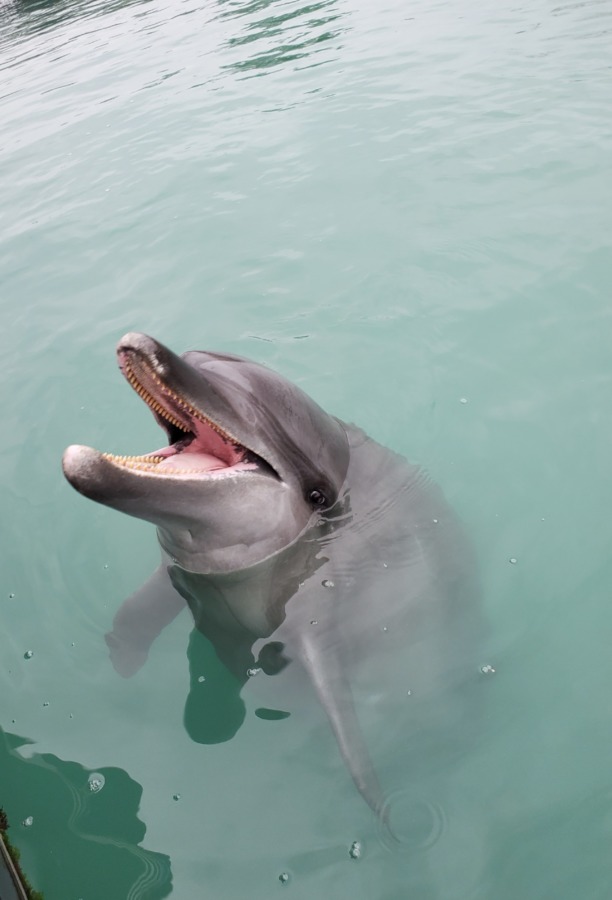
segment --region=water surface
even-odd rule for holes
[[[610,365],[612,8],[609,2],[442,3],[341,0],[86,2],[15,0],[0,5],[0,274],[3,453],[0,480],[2,531],[0,714],[0,803],[8,812],[27,873],[48,900],[272,896],[448,900],[608,898],[612,818],[610,681],[611,485]],[[469,752],[444,764],[437,791],[405,778],[400,787],[436,809],[438,829],[418,853],[391,850],[345,772],[316,703],[285,720],[262,720],[248,694],[246,722],[232,741],[211,745],[195,741],[184,724],[195,660],[205,676],[218,670],[207,648],[182,617],[163,633],[144,668],[131,680],[120,679],[110,666],[103,637],[119,604],[158,564],[153,529],[79,498],[62,479],[58,461],[66,444],[77,442],[132,454],[159,444],[157,427],[116,372],[113,345],[129,329],[149,332],[175,348],[221,349],[257,358],[297,382],[323,405],[429,469],[465,522],[478,556],[488,632],[479,664],[495,668],[481,677],[484,722]],[[90,791],[90,773],[104,774],[103,790]],[[354,840],[362,844],[360,860],[348,855]]]

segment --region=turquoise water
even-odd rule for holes
[[[13,2],[0,4],[0,278],[3,453],[0,474],[2,530],[0,713],[0,792],[25,869],[48,900],[287,896],[395,900],[568,900],[610,897],[612,835],[610,594],[612,582],[611,386],[612,102],[611,3],[380,2],[243,2]],[[259,359],[296,381],[329,411],[363,426],[376,439],[426,466],[464,520],[478,556],[488,634],[478,664],[495,668],[481,677],[483,722],[471,749],[441,769],[436,831],[423,847],[391,849],[345,772],[316,702],[284,721],[262,721],[248,692],[246,722],[232,741],[212,746],[192,741],[183,719],[195,663],[209,676],[216,663],[182,616],[160,636],[145,667],[130,681],[114,674],[103,638],[119,605],[157,566],[158,552],[153,528],[82,499],[63,480],[58,461],[73,441],[127,454],[159,445],[158,428],[116,371],[113,344],[128,330],[147,331],[175,349],[223,349]],[[401,788],[434,805],[429,785],[412,784],[407,772]],[[88,787],[92,772],[106,779],[100,792]],[[363,846],[359,861],[348,856],[354,840]]]

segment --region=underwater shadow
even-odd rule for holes
[[[111,898],[140,898],[144,900],[161,900],[172,893],[171,861],[167,855],[144,849],[140,846],[147,828],[137,816],[143,792],[142,787],[121,768],[105,767],[96,772],[104,778],[103,789],[95,790],[89,783],[90,772],[78,763],[62,760],[52,754],[33,752],[30,739],[0,729],[0,803],[12,825],[9,835],[12,842],[22,854],[21,862],[27,876],[30,859],[35,873],[31,878],[46,895],[103,900]]]

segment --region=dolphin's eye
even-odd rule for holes
[[[313,505],[321,507],[327,505],[327,499],[321,491],[315,489],[310,491],[308,495],[308,499]]]

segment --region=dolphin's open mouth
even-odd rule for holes
[[[128,382],[151,409],[156,419],[168,435],[169,445],[141,456],[122,456],[109,453],[101,454],[104,458],[119,466],[144,472],[166,476],[225,476],[239,472],[258,470],[277,476],[270,465],[174,390],[155,370],[155,361],[141,350],[120,345],[118,352],[119,365]]]

